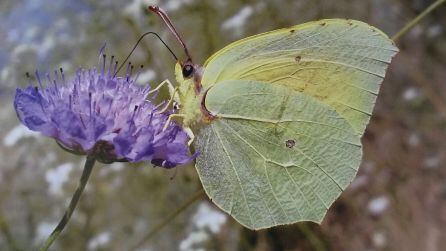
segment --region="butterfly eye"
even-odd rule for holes
[[[193,65],[187,64],[183,66],[182,73],[184,78],[190,78],[194,72],[194,67],[192,66]]]

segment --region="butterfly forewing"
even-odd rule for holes
[[[382,81],[389,63],[398,50],[384,33],[369,25],[358,21],[332,19],[308,23],[285,29],[265,33],[238,41],[224,48],[209,59],[206,64],[202,83],[205,88],[220,83],[225,80],[256,80],[276,85],[281,85],[313,97],[330,106],[349,122],[358,134],[362,135],[369,120]]]

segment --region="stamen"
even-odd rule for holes
[[[137,72],[135,77],[133,81],[136,83],[139,76],[144,66],[142,65],[139,66],[141,67],[137,70],[139,71]]]
[[[103,58],[102,73],[102,77],[104,75],[105,71],[106,56],[106,54],[103,54]]]
[[[35,75],[38,82],[39,86],[41,90],[44,90],[41,80],[40,76],[37,70],[36,69]]]
[[[96,115],[97,111],[96,113],[97,109],[97,107],[96,107],[97,105],[97,101],[95,101],[94,100],[92,109],[94,114]],[[100,109],[98,109],[98,116],[100,113]]]
[[[89,111],[90,121],[92,117],[92,109],[91,105],[92,101],[92,94],[90,91],[88,95],[89,95]]]
[[[32,84],[31,80],[32,82],[29,72],[26,72],[25,75],[28,80],[28,85],[31,86]]]
[[[138,110],[139,106],[137,105],[135,105],[134,110],[132,116],[132,121],[134,119],[136,111]]]
[[[46,73],[45,75],[47,79],[48,83],[47,87],[48,86],[51,86],[52,83],[51,78],[49,73]],[[54,90],[53,90],[49,88],[46,90],[52,94],[54,94]]]
[[[129,81],[133,71],[134,67],[135,66],[131,65],[130,66],[129,74],[128,74],[126,79],[127,81],[128,83]]]
[[[63,68],[59,68],[61,75],[62,78],[62,82],[65,86],[65,78],[63,70]]]
[[[115,61],[115,63],[113,71],[113,77],[115,77],[117,73],[118,61]]]
[[[129,60],[129,62],[126,69],[126,78],[128,76],[130,72],[131,63]]]
[[[55,91],[58,97],[60,96],[60,94],[57,83],[56,79],[54,79],[53,82],[55,89]]]
[[[101,110],[100,107],[101,109],[100,105],[98,108],[97,106],[97,101],[94,101],[93,108],[95,113],[97,113],[97,115],[101,115]]]
[[[83,124],[84,129],[87,129],[83,119],[82,114],[79,114],[79,116],[82,126]]]
[[[53,82],[57,96],[60,97],[60,94],[59,89],[57,83],[60,80],[59,75],[57,70],[54,71],[55,79],[53,79]]]
[[[108,76],[111,76],[111,72],[112,66],[114,59],[115,56],[113,54],[110,59],[110,61],[108,69]]]
[[[152,122],[153,117],[154,113],[154,110],[152,110],[152,112],[150,114],[148,125],[149,124],[153,123]]]

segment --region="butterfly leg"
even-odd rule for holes
[[[190,146],[193,142],[195,138],[195,136],[191,128],[190,127],[186,127],[185,129],[184,127],[184,130],[188,136],[190,138],[188,142],[188,146]]]
[[[168,87],[169,92],[171,96],[174,96],[174,90],[175,88],[171,82],[167,79],[163,81],[160,84],[152,90],[149,91],[148,95],[149,95],[157,91],[162,87],[165,85],[169,86]]]
[[[183,118],[186,116],[183,114],[173,114],[169,115],[169,116],[163,128],[163,130],[164,132],[172,121],[172,119],[177,118]]]
[[[175,87],[173,91],[173,93],[171,93],[171,96],[168,102],[161,110],[156,113],[158,114],[163,113],[167,111],[169,107],[175,99],[175,94],[177,93],[178,89],[178,87]]]

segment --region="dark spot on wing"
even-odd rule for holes
[[[295,57],[295,60],[298,64],[301,60],[301,57],[302,56],[298,55]]]
[[[292,29],[288,32],[293,33],[296,31],[293,29]]]
[[[286,147],[291,149],[292,148],[294,147],[296,143],[295,142],[294,140],[290,139],[285,142]]]

